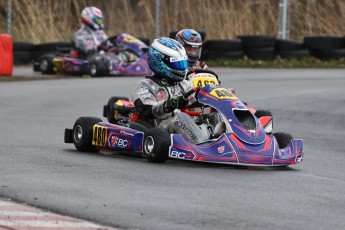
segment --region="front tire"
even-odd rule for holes
[[[168,152],[170,145],[171,141],[170,138],[170,134],[165,130],[158,128],[151,128],[153,129],[149,129],[145,135],[144,142],[143,154],[146,159],[151,162],[160,163],[161,163],[165,162],[168,158]]]
[[[282,149],[286,147],[290,144],[292,139],[293,139],[293,136],[290,134],[282,132],[276,132],[278,133],[273,133],[273,135],[276,139],[280,150],[281,149]]]
[[[103,122],[100,118],[94,117],[81,117],[76,120],[76,121],[73,127],[73,135],[72,133],[73,142],[77,150],[84,152],[95,152],[100,151],[92,145],[93,130],[93,126],[99,122]]]

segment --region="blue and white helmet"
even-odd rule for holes
[[[200,58],[201,57],[202,45],[202,38],[201,36],[196,30],[192,29],[184,29],[179,31],[176,35],[176,40],[182,44],[186,50],[189,59],[189,63],[191,66],[195,64]]]
[[[188,62],[188,57],[184,48],[180,43],[173,39],[165,37],[161,37],[163,38],[155,39],[151,45],[148,52],[148,64],[150,68],[154,73],[167,79],[174,81],[178,81],[178,82],[183,80],[187,70],[185,70],[189,67]]]

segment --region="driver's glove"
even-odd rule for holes
[[[175,109],[179,109],[183,108],[188,104],[188,100],[183,96],[178,96],[177,98],[173,99],[169,99],[165,101],[163,107],[164,107],[164,111],[165,113],[169,113],[175,110]]]

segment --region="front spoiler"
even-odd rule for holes
[[[171,134],[171,146],[169,149],[169,157],[173,158],[196,161],[218,163],[225,164],[248,165],[283,166],[296,164],[302,162],[304,153],[303,152],[303,141],[300,139],[293,139],[288,146],[282,149],[278,149],[278,144],[274,136],[268,133],[264,142],[258,145],[253,145],[240,141],[234,134],[226,133],[221,135],[218,139],[205,143],[196,145],[186,141],[181,134]]]

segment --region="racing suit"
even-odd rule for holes
[[[193,87],[187,79],[180,82],[170,82],[159,76],[155,75],[153,76],[149,76],[142,80],[137,84],[132,92],[132,101],[134,101],[135,106],[140,116],[147,120],[152,119],[156,121],[158,127],[166,130],[170,133],[178,133],[183,135],[186,140],[195,143],[199,143],[208,139],[209,136],[205,130],[201,130],[196,124],[193,118],[177,109],[170,113],[166,113],[164,108],[165,102],[169,99],[175,99],[178,97],[183,95]]]
[[[80,52],[82,56],[84,56],[88,57],[96,53],[97,51],[98,46],[108,38],[104,31],[105,30],[93,30],[88,27],[84,25],[82,25],[80,29],[76,32],[75,32],[73,41],[76,49]]]

